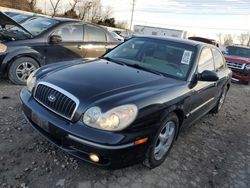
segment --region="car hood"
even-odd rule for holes
[[[12,19],[2,12],[0,12],[0,25],[3,29],[6,25],[11,25],[16,26],[28,33],[28,34],[32,36],[32,34],[21,25],[16,22]]]
[[[142,84],[144,87],[149,87],[154,84],[152,82],[166,78],[166,77],[149,72],[143,71],[130,67],[123,65],[118,64],[104,60],[98,60],[79,64],[75,64],[69,67],[60,68],[51,72],[39,80],[40,81],[47,82],[63,89],[80,99],[80,101],[91,101],[88,99],[95,98],[96,101],[100,96],[101,98],[114,95],[121,92],[126,92],[134,88],[139,88]]]
[[[245,63],[250,64],[250,58],[241,57],[237,56],[232,56],[226,55],[225,57],[226,61],[235,62],[245,64]]]

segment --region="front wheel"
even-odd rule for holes
[[[27,57],[22,57],[13,61],[13,62],[9,68],[8,76],[11,82],[18,85],[25,85],[28,78],[31,73],[36,70],[39,66],[39,65],[34,59]]]
[[[168,154],[172,147],[175,140],[179,124],[179,122],[178,118],[175,113],[170,113],[161,124],[160,128],[159,129],[156,134],[152,143],[149,147],[148,151],[146,155],[146,158],[143,164],[149,168],[154,168],[162,164],[165,160]]]

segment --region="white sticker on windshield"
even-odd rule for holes
[[[184,64],[189,65],[191,59],[192,53],[192,51],[185,50],[182,57],[181,63]]]

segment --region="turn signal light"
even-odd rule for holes
[[[148,141],[148,140],[147,136],[146,138],[143,138],[136,141],[133,143],[136,145],[142,144]]]

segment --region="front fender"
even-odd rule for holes
[[[0,71],[0,72],[5,73],[13,61],[21,57],[30,57],[36,60],[40,66],[44,65],[45,63],[45,57],[41,56],[40,53],[33,49],[28,47],[20,48],[16,47],[7,52],[7,53],[3,59],[1,64]]]

